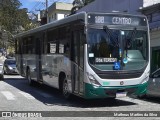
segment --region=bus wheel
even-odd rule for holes
[[[70,99],[71,97],[71,93],[69,93],[69,87],[68,89],[67,79],[64,79],[63,82],[63,95],[66,99]]]
[[[29,85],[33,85],[33,82],[30,75],[30,70],[28,68],[27,73],[27,78]]]
[[[0,75],[0,80],[4,80],[4,75]]]

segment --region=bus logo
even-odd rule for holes
[[[123,85],[125,83],[122,81],[121,80],[120,85]]]

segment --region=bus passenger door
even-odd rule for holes
[[[84,66],[83,68],[84,62],[84,46],[82,38],[83,40],[83,31],[79,31],[81,30],[73,32],[73,36],[71,44],[72,48],[71,46],[71,52],[72,68],[72,83],[73,87],[72,85],[73,91],[75,93],[81,95],[83,94],[83,84],[84,74],[83,76],[84,72]]]

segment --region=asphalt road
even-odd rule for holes
[[[156,112],[150,112],[153,111],[160,111],[160,106],[160,102],[159,98],[153,98],[137,99],[135,96],[131,97],[118,98],[115,100],[110,99],[92,100],[85,100],[76,96],[72,98],[74,99],[69,100],[65,100],[59,90],[43,85],[36,84],[33,86],[29,86],[26,80],[23,78],[17,75],[6,75],[4,81],[0,81],[0,116],[2,116],[2,112],[6,111],[12,114],[12,118],[8,117],[5,117],[6,113],[3,113],[3,117],[0,118],[1,119],[16,119],[14,120],[21,119],[32,119],[36,120],[43,119],[57,119],[55,120],[63,119],[67,120],[77,119],[81,120],[82,118],[88,120],[99,120],[99,119],[103,120],[107,119],[111,120],[115,119],[119,120],[120,119],[130,120],[134,119],[139,120],[143,119],[147,120],[156,119],[160,119],[160,117],[141,117],[141,112],[140,113],[135,115],[140,116],[138,117],[127,117],[127,115],[133,113],[133,112],[138,113],[137,111],[142,111],[147,113],[145,114],[148,114],[155,113],[155,114],[151,114],[156,116]],[[38,117],[34,118],[33,117],[34,115]],[[116,114],[120,116],[116,117]],[[124,114],[119,114],[122,112]],[[55,111],[59,111],[60,112],[55,112]],[[42,115],[42,118],[38,118],[41,117]],[[15,114],[12,113],[15,112]],[[86,112],[81,112],[84,111]]]

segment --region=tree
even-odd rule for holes
[[[25,31],[26,30],[31,29],[28,26],[31,22],[27,14],[28,10],[26,9],[20,9],[21,3],[20,4],[19,0],[0,0],[0,26],[4,27],[2,28],[12,33],[19,30],[20,26],[22,29],[23,27]]]
[[[95,0],[74,0],[72,4],[73,4],[73,7],[71,11],[71,14],[75,14],[77,10],[78,10],[83,7],[94,1]]]
[[[17,20],[14,22],[17,22],[17,30],[21,28],[20,27],[24,28],[24,30],[28,30],[33,28],[36,26],[33,26],[30,19],[29,18],[28,13],[27,15],[28,11],[27,9],[18,9],[17,14]]]
[[[15,20],[16,22],[17,16],[17,11],[21,4],[20,3],[18,0],[1,0],[1,4],[0,11],[1,15],[0,13],[0,24],[3,28],[4,29],[11,32],[14,31],[16,23]]]
[[[13,38],[11,34],[15,34],[20,32],[20,30],[27,30],[32,28],[31,22],[27,14],[28,10],[26,9],[20,9],[21,4],[19,0],[0,0],[0,26],[2,29],[4,31],[2,32],[7,34],[7,35],[6,39],[5,37],[3,43],[7,44],[7,49],[10,46],[14,46],[14,43],[12,38]],[[3,46],[4,48],[4,45]]]

